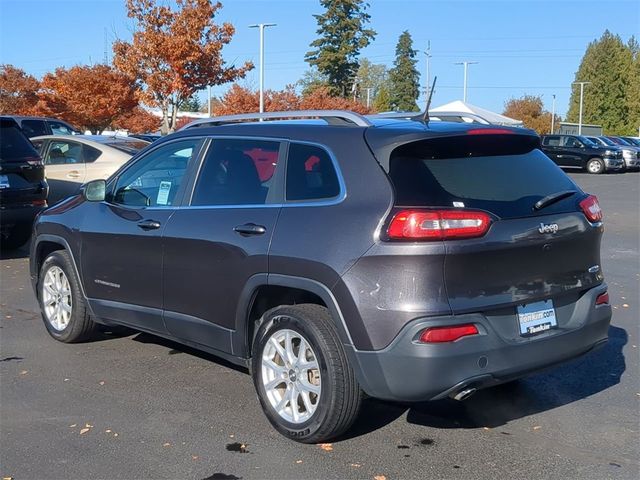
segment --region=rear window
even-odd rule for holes
[[[21,161],[28,157],[38,157],[38,154],[29,141],[13,122],[2,122],[0,125],[0,163],[10,162]]]
[[[438,151],[430,145],[431,141],[419,141],[397,148],[390,158],[389,176],[394,186],[397,206],[464,208],[485,210],[503,218],[514,218],[534,215],[533,206],[542,197],[564,190],[581,190],[543,153],[536,148],[527,152],[518,151],[508,154],[474,156],[473,148],[469,149],[466,156],[438,155]],[[576,195],[544,208],[544,214],[575,210]]]
[[[140,140],[126,140],[122,141],[116,141],[105,143],[107,145],[118,150],[128,154],[133,155],[144,148],[149,145],[149,142],[144,141]]]

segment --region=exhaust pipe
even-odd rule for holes
[[[458,401],[463,401],[467,399],[473,395],[477,390],[476,388],[466,388],[462,390],[461,390],[454,395],[452,395],[452,398]]]

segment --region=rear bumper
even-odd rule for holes
[[[0,215],[2,226],[2,228],[19,224],[32,224],[37,214],[47,207],[41,206],[24,205],[22,206],[3,206],[0,210]]]
[[[424,318],[416,319],[407,325],[387,348],[377,351],[358,351],[352,348],[349,352],[359,381],[364,391],[372,397],[398,401],[413,401],[436,400],[453,394],[465,388],[484,388],[528,375],[582,355],[606,343],[611,316],[611,306],[605,305],[595,307],[595,298],[606,290],[607,286],[603,284],[586,292],[576,303],[570,328],[549,331],[532,338],[505,339],[494,329],[483,314],[474,314]],[[453,343],[431,344],[420,344],[414,340],[422,330],[430,326],[453,325],[475,323],[481,335],[465,337]]]

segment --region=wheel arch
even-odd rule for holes
[[[35,288],[39,280],[40,270],[45,259],[52,253],[56,251],[63,250],[67,251],[71,259],[75,274],[79,280],[79,284],[83,295],[86,299],[86,295],[81,275],[80,274],[74,253],[66,239],[57,235],[47,234],[41,234],[36,239],[34,244],[32,258],[31,257],[33,283]],[[37,296],[37,287],[36,294]]]
[[[236,330],[232,346],[234,355],[247,358],[251,356],[251,346],[257,321],[269,310],[281,305],[294,305],[300,303],[313,303],[326,307],[337,329],[342,343],[348,345],[352,345],[352,341],[342,313],[335,297],[327,286],[315,280],[306,278],[279,274],[258,274],[250,278],[241,294],[236,317]]]

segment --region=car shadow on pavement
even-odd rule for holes
[[[410,423],[438,428],[462,428],[499,427],[513,420],[550,410],[588,397],[618,384],[626,366],[622,349],[628,340],[628,333],[622,328],[611,326],[609,330],[609,342],[603,347],[571,362],[528,378],[480,391],[463,403],[452,400],[414,404],[408,410],[407,419]]]
[[[463,402],[447,399],[432,402],[404,403],[389,402],[373,399],[365,400],[361,413],[353,427],[336,442],[353,438],[375,431],[394,421],[406,413],[406,419],[408,423],[439,429],[454,429],[497,428],[511,421],[553,409],[588,397],[618,384],[626,366],[622,349],[629,339],[626,330],[612,325],[609,330],[609,341],[605,346],[578,359],[545,372],[517,381],[482,390]]]
[[[27,241],[27,244],[17,249],[8,249],[0,248],[0,260],[15,259],[20,259],[29,257],[29,244]]]

